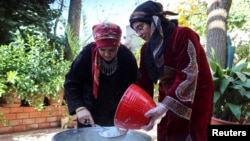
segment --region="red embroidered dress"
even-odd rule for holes
[[[159,101],[166,105],[169,110],[158,126],[158,141],[183,141],[187,140],[200,141],[206,141],[208,132],[207,128],[210,123],[214,90],[212,78],[209,65],[206,57],[207,57],[203,48],[200,43],[198,35],[188,27],[176,27],[173,32],[167,45],[164,52],[164,75],[159,78]],[[140,75],[138,83],[142,87],[152,95],[153,89],[153,84],[150,80],[145,68],[143,61],[145,58],[145,49],[146,45],[144,45],[141,50],[141,59],[139,71],[140,71]]]

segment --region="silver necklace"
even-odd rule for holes
[[[115,57],[112,61],[111,63],[107,63],[104,59],[101,59],[101,72],[106,75],[109,76],[113,74],[117,69],[117,57]]]

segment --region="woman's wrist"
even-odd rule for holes
[[[86,107],[80,107],[75,110],[76,113],[82,110],[86,109]]]

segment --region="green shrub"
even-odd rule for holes
[[[63,89],[64,77],[70,63],[63,59],[63,51],[56,49],[56,47],[49,45],[49,41],[46,37],[41,34],[32,35],[26,34],[26,41],[24,41],[23,36],[18,32],[15,33],[16,37],[15,40],[8,45],[4,45],[0,46],[0,52],[1,56],[0,61],[0,92],[1,96],[8,94],[6,90],[8,87],[14,89],[16,95],[19,99],[26,100],[29,104],[34,106],[38,109],[43,109],[43,101],[37,97],[44,95],[50,97],[57,96],[58,92]]]
[[[223,69],[219,64],[218,60],[217,59],[211,60],[213,59],[209,59],[209,61],[213,76],[213,80],[215,88],[213,106],[213,116],[220,119],[237,122],[240,124],[244,124],[249,121],[250,115],[250,62],[245,58],[243,58],[230,68]]]

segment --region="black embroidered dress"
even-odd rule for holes
[[[118,104],[123,94],[130,84],[135,83],[136,81],[137,72],[138,68],[135,57],[129,49],[123,45],[120,46],[117,55],[117,66],[116,70],[113,74],[109,75],[104,74],[100,70],[99,90],[97,99],[94,98],[93,91],[93,77],[91,69],[92,68],[91,51],[92,44],[90,44],[85,47],[73,62],[69,71],[66,75],[64,87],[65,95],[70,115],[75,114],[75,110],[79,107],[84,106],[90,111],[93,118],[96,124],[103,126],[114,126],[114,115]],[[78,127],[83,127],[86,126],[78,122]]]

